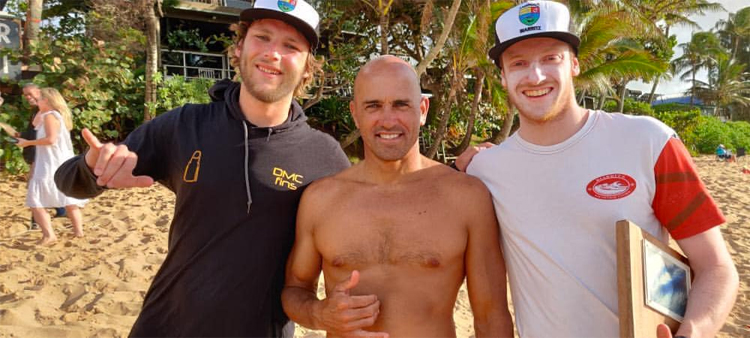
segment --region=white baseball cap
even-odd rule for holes
[[[570,27],[570,14],[566,5],[552,1],[531,1],[517,5],[505,12],[497,19],[495,26],[496,38],[496,44],[488,53],[491,59],[500,67],[499,59],[503,51],[515,43],[528,38],[547,37],[558,39],[571,45],[577,55],[580,42],[579,37],[572,33]]]
[[[274,19],[282,21],[296,28],[309,42],[313,51],[317,48],[319,39],[318,29],[320,18],[318,13],[313,7],[303,0],[257,0],[252,8],[244,9],[239,16],[241,21],[251,22],[260,19]]]

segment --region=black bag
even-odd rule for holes
[[[35,146],[26,146],[22,151],[24,160],[29,164],[33,163],[35,159]],[[33,126],[30,122],[28,128],[24,131],[20,133],[20,137],[29,140],[36,140],[36,131]]]

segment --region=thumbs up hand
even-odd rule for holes
[[[388,337],[388,333],[376,332],[369,332],[362,329],[373,325],[377,319],[379,312],[380,302],[375,295],[366,295],[352,296],[351,291],[359,282],[360,275],[358,271],[354,270],[348,279],[336,285],[326,299],[322,300],[315,309],[313,315],[319,327],[338,336],[347,337]]]

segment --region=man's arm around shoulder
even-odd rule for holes
[[[468,222],[468,241],[465,259],[468,293],[474,317],[475,332],[477,337],[513,337],[513,322],[508,308],[507,293],[507,282],[506,269],[500,244],[499,228],[489,192],[479,180],[473,177],[465,176],[467,183],[461,200],[467,202],[462,212],[471,218]]]

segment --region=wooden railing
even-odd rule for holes
[[[217,53],[206,53],[191,51],[162,49],[162,70],[166,76],[172,76],[177,75],[182,76],[188,79],[195,78],[204,78],[216,80],[227,78],[233,78],[234,72],[229,65],[226,55]]]

